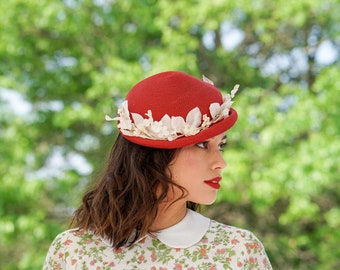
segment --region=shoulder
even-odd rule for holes
[[[73,229],[67,230],[57,235],[52,243],[52,247],[54,245],[60,246],[58,247],[68,246],[76,242],[78,243],[83,241],[87,243],[91,243],[90,242],[99,240],[98,236],[93,233],[93,232],[81,229],[75,228],[77,229]]]
[[[101,239],[91,231],[87,231],[80,229],[71,229],[58,234],[55,238],[49,248],[45,261],[43,269],[62,269],[66,265],[68,260],[76,253],[81,251],[84,252],[88,249],[98,245],[101,241]]]
[[[221,236],[228,237],[228,239],[233,238],[238,239],[243,241],[254,240],[260,241],[257,238],[251,231],[228,225],[218,222],[214,220],[211,220],[211,222],[209,232],[213,234],[216,234]]]
[[[237,265],[250,266],[256,266],[255,269],[272,269],[264,247],[260,240],[249,230],[239,228],[223,224],[213,220],[211,220],[210,227],[206,235],[207,235],[208,241],[220,250],[224,250],[229,252],[230,257],[236,260]]]

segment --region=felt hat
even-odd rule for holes
[[[173,71],[167,71],[150,76],[136,84],[128,93],[125,100],[118,109],[118,116],[114,118],[106,116],[106,121],[117,120],[119,130],[123,137],[132,142],[143,146],[168,149],[179,148],[201,142],[220,134],[231,128],[235,123],[237,119],[237,112],[231,108],[232,98],[237,91],[238,85],[235,86],[231,93],[223,97],[221,93],[213,84],[210,80],[204,77],[200,80],[183,72]]]

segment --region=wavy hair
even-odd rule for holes
[[[181,198],[185,197],[186,190],[172,181],[170,172],[168,166],[180,149],[160,149],[141,146],[130,142],[120,135],[118,137],[111,149],[110,154],[103,172],[96,185],[87,192],[83,197],[81,206],[75,211],[71,224],[75,227],[93,231],[111,242],[113,247],[117,248],[127,245],[131,245],[144,235],[150,232],[149,229],[156,218],[159,204],[165,199],[170,188],[177,187],[183,192]],[[198,206],[196,203],[188,202],[187,207],[193,210],[197,210]]]

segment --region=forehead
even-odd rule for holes
[[[220,134],[215,136],[208,139],[207,141],[213,140],[214,141],[223,141],[227,139],[227,134],[226,136],[225,132],[224,132]]]

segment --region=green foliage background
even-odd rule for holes
[[[218,0],[211,1],[121,0],[13,0],[0,2],[0,91],[0,269],[40,269],[49,245],[56,234],[67,228],[72,211],[79,203],[82,193],[100,169],[117,132],[114,126],[104,121],[104,114],[114,114],[116,101],[123,97],[133,84],[152,73],[168,70],[181,70],[199,77],[204,74],[221,89],[230,91],[235,83],[242,84],[234,105],[240,116],[238,123],[229,134],[229,146],[224,154],[229,167],[225,170],[223,186],[216,205],[205,209],[206,213],[218,220],[254,231],[263,242],[275,269],[340,269],[340,190],[339,185],[340,165],[340,79],[339,59],[340,47],[340,3],[335,0],[280,0],[276,1]],[[9,93],[22,99],[22,103],[8,104]],[[320,48],[328,43],[331,47],[320,57]],[[237,44],[234,33],[241,37]]]

